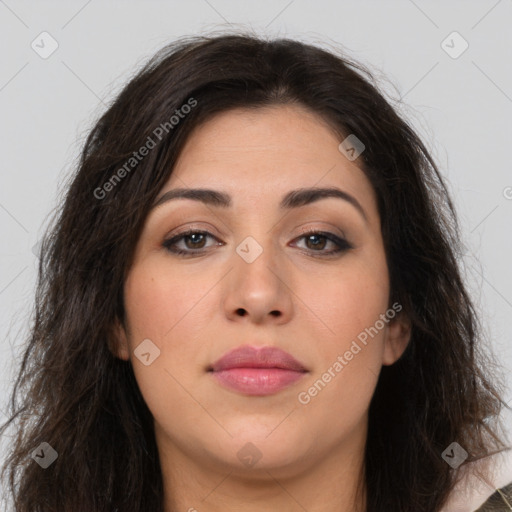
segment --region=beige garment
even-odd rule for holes
[[[475,512],[512,512],[512,481],[510,484],[498,490],[489,497]]]
[[[508,450],[500,454],[493,456],[493,471],[494,475],[490,481],[484,481],[473,472],[472,468],[468,468],[466,474],[453,491],[447,504],[443,507],[442,512],[487,512],[493,510],[496,512],[512,512],[506,503],[507,498],[503,499],[499,491],[503,492],[504,495],[510,494],[512,485],[512,450]],[[498,503],[500,508],[491,508],[494,503]],[[498,500],[498,496],[502,500],[501,504]]]

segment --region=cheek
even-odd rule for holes
[[[208,275],[188,274],[186,270],[179,273],[173,272],[169,264],[148,264],[133,269],[125,284],[125,304],[133,336],[154,338],[162,344],[167,344],[181,331],[190,329],[191,325],[195,325],[195,330],[199,330],[202,323],[206,324],[202,303],[214,283],[219,280],[216,276]],[[194,332],[189,330],[189,336]]]
[[[317,315],[325,327],[324,331],[326,337],[331,338],[335,342],[328,344],[341,350],[367,328],[371,327],[387,309],[388,305],[389,289],[388,272],[384,255],[374,251],[374,257],[369,253],[368,257],[364,258],[358,255],[346,260],[346,264],[340,267],[339,271],[325,275],[318,280],[312,280],[306,284],[307,289],[304,294],[307,298],[307,304]]]
[[[325,415],[327,410],[332,422],[341,428],[346,421],[358,421],[364,413],[374,392],[381,366],[387,323],[381,320],[381,315],[385,315],[388,307],[389,283],[384,253],[373,251],[373,257],[370,251],[367,258],[359,257],[348,260],[335,276],[331,275],[317,282],[319,287],[311,287],[307,295],[309,308],[317,313],[318,319],[316,333],[311,333],[318,342],[319,362],[315,369],[315,379],[309,384],[311,388],[301,390],[307,393],[302,403],[310,399],[311,412],[317,408],[320,416]]]
[[[125,284],[125,305],[130,329],[129,344],[135,374],[141,391],[152,412],[156,412],[158,405],[167,401],[171,395],[177,400],[184,393],[180,384],[186,385],[204,373],[206,361],[201,342],[209,331],[212,316],[218,307],[218,302],[213,302],[209,293],[220,278],[215,275],[201,275],[188,273],[182,269],[178,272],[173,271],[168,264],[148,259],[145,264],[140,264],[132,269]],[[141,342],[148,338],[159,349],[159,356],[148,366],[144,366],[133,353]]]
[[[309,387],[300,390],[298,398],[302,413],[309,418],[314,418],[319,425],[318,429],[327,429],[334,436],[338,436],[343,433],[358,431],[358,425],[365,421],[366,414],[376,387],[378,378],[378,368],[372,369],[368,360],[368,353],[361,352],[338,373],[332,363],[321,372],[315,380],[311,382]]]
[[[322,334],[315,336],[319,357],[318,362],[315,366],[314,377],[300,390],[303,394],[297,397],[299,401],[305,408],[305,413],[328,423],[332,432],[348,431],[356,427],[364,417],[374,393],[382,363],[384,340],[387,324],[381,320],[381,315],[386,314],[388,293],[386,286],[382,286],[367,276],[355,275],[341,281],[343,285],[331,286],[324,295],[319,294],[317,300],[322,323],[317,323]]]
[[[190,388],[190,382],[204,371],[201,361],[197,356],[197,345],[193,340],[206,332],[209,318],[205,317],[205,296],[215,281],[186,275],[169,272],[169,267],[152,264],[148,265],[140,265],[132,269],[125,284],[125,304],[130,330],[129,342],[134,372],[140,391],[149,409],[157,421],[164,422],[176,411],[192,414],[195,410],[186,389]],[[151,340],[159,350],[159,354],[150,365],[146,366],[132,353],[145,338]]]

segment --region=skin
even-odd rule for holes
[[[217,115],[194,130],[161,194],[175,188],[210,188],[231,194],[233,205],[226,209],[190,199],[178,199],[163,203],[148,214],[125,285],[126,326],[118,325],[117,357],[131,360],[138,384],[153,417],[164,482],[166,511],[259,511],[264,510],[324,512],[364,510],[366,496],[356,497],[356,487],[362,471],[370,403],[382,365],[392,365],[404,352],[410,337],[410,324],[402,312],[389,321],[308,404],[299,403],[298,394],[308,390],[349,348],[360,332],[373,325],[389,308],[389,278],[375,194],[365,174],[337,148],[341,141],[318,115],[297,106],[281,106],[249,111],[242,108]],[[308,370],[301,380],[270,396],[249,396],[221,387],[206,369],[229,350],[244,344],[277,346],[295,356]],[[364,209],[367,220],[349,202],[335,198],[327,198],[283,213],[277,206],[283,195],[294,188],[335,186],[354,196]],[[182,239],[177,246],[194,254],[184,257],[170,252],[161,244],[189,228],[211,232],[212,237]],[[337,247],[327,239],[301,236],[305,228],[326,231],[347,240],[354,247],[330,257],[321,256]],[[150,339],[161,352],[147,367],[133,353],[143,339]],[[253,237],[264,251],[250,264],[235,249],[248,236]],[[252,467],[242,462],[236,454],[250,441],[262,456]]]

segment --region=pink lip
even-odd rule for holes
[[[307,370],[304,366],[289,354],[275,347],[262,347],[242,346],[227,353],[212,365],[209,370],[219,383],[226,387],[248,395],[267,395],[275,393],[297,381],[303,377]]]

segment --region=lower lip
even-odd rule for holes
[[[234,368],[225,370],[212,372],[214,377],[218,380],[220,384],[228,388],[247,395],[262,396],[273,394],[289,386],[303,377],[306,372],[301,372],[290,370],[275,368]]]

